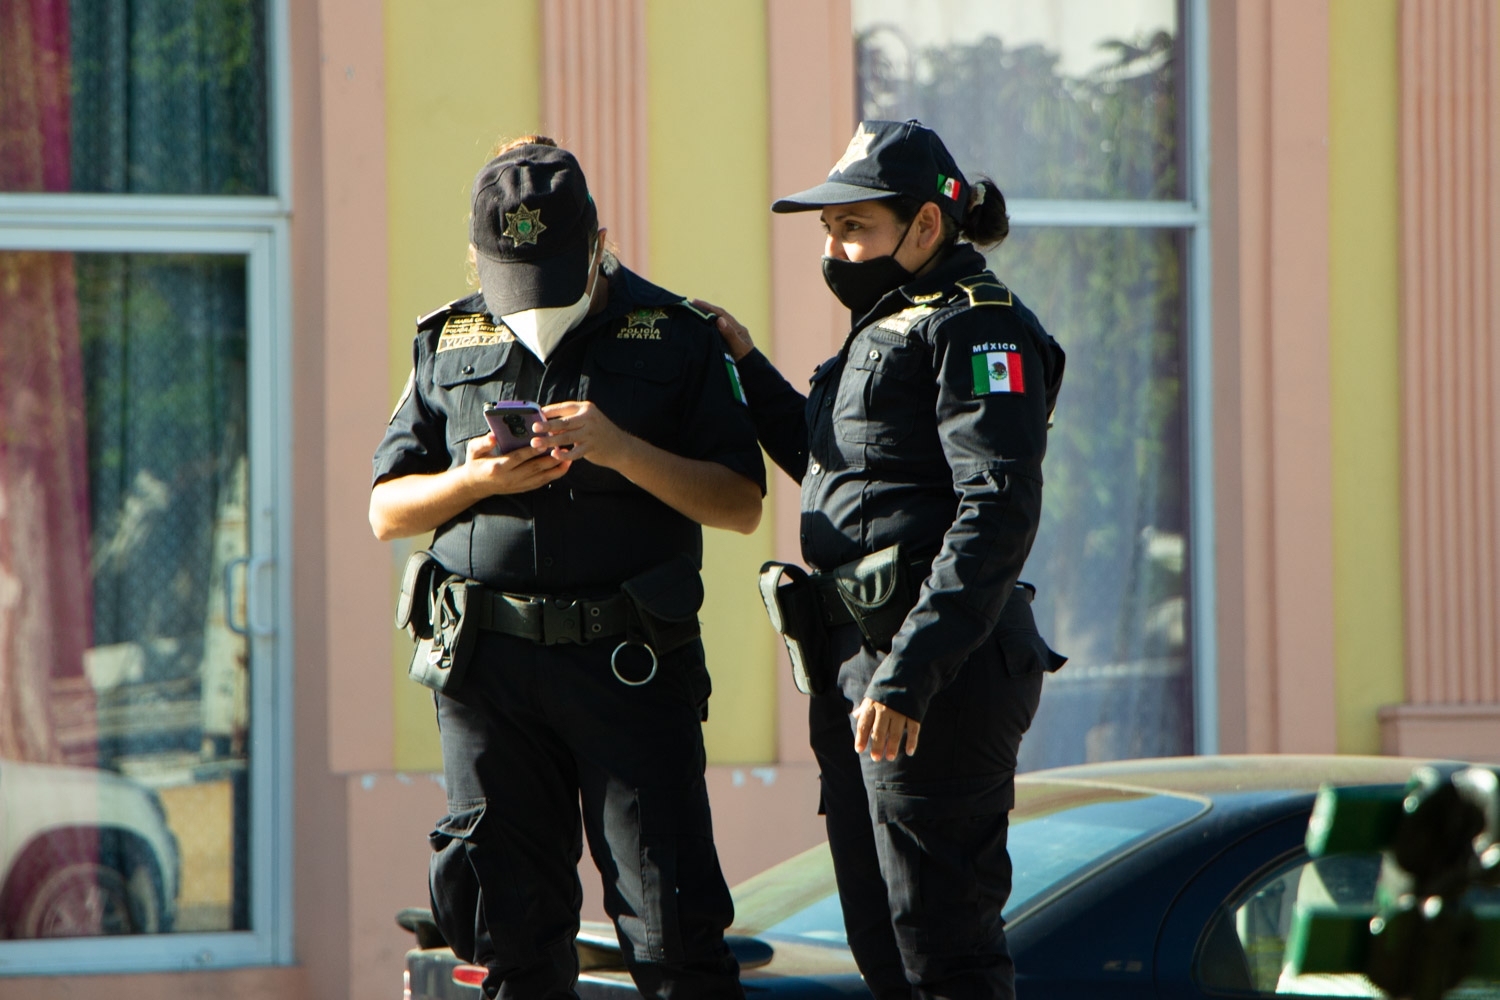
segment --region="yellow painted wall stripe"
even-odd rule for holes
[[[535,131],[540,116],[541,32],[537,0],[432,0],[422,3],[384,4],[389,243],[390,390],[393,404],[410,370],[414,318],[466,293],[467,219],[471,181],[497,139]],[[400,770],[439,770],[441,759],[430,692],[405,677],[411,646],[400,636],[392,646],[395,696],[395,767]],[[393,545],[393,596],[405,556],[416,544]]]
[[[1380,750],[1378,708],[1404,700],[1404,649],[1401,561],[1399,227],[1398,126],[1398,0],[1332,0],[1330,11],[1330,329],[1333,468],[1337,747],[1343,753],[1374,753]]]
[[[677,292],[722,304],[753,330],[766,331],[770,322],[769,107],[764,0],[647,0],[649,189],[651,280]],[[711,763],[773,761],[776,747],[775,648],[755,588],[755,571],[773,552],[769,500],[760,531],[749,537],[705,529],[705,639],[715,691],[705,738]]]

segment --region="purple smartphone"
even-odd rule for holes
[[[494,454],[503,455],[519,448],[527,447],[534,436],[532,424],[544,419],[539,403],[528,401],[503,401],[485,404],[484,415],[497,441]]]

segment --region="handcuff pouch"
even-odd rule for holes
[[[412,679],[434,690],[450,692],[461,685],[472,658],[475,639],[480,627],[478,606],[484,589],[481,584],[456,576],[450,576],[432,590],[429,608],[432,635],[418,642],[408,672]]]
[[[410,555],[404,570],[395,616],[395,624],[398,629],[404,629],[415,643],[431,638],[433,633],[429,609],[434,579],[440,574],[441,566],[428,550],[420,550]]]
[[[880,652],[888,652],[895,636],[915,603],[911,578],[911,568],[903,556],[901,543],[896,544],[837,567],[832,572],[839,596],[871,648]]]
[[[646,644],[661,658],[699,638],[701,630],[698,614],[704,599],[704,590],[698,569],[687,557],[679,554],[669,560],[631,578],[621,585],[621,591],[627,599],[626,641]]]
[[[829,685],[828,640],[813,579],[799,566],[769,560],[761,568],[759,578],[760,593],[773,629],[781,635],[789,656],[795,685],[802,694],[821,694]]]

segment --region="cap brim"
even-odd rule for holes
[[[835,181],[829,181],[813,188],[779,199],[771,207],[772,211],[782,214],[820,209],[826,206],[897,197],[899,192],[866,187]]]
[[[588,240],[579,239],[560,252],[541,260],[498,261],[476,252],[475,259],[482,293],[488,309],[495,318],[532,309],[571,305],[582,297],[587,287],[589,256]]]

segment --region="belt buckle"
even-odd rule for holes
[[[587,640],[581,626],[581,607],[575,599],[567,597],[549,597],[543,603],[543,642],[548,645],[563,643],[586,644]]]

